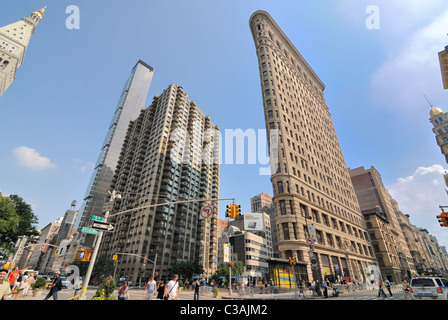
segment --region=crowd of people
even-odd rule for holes
[[[31,267],[28,267],[22,270],[21,270],[17,267],[12,271],[10,272],[6,269],[0,269],[0,299],[3,300],[14,298],[14,301],[20,297],[25,297],[28,293],[31,286],[35,281],[34,274],[23,270],[25,270]]]

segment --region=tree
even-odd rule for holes
[[[188,279],[193,277],[193,275],[198,274],[202,274],[204,271],[203,267],[198,262],[182,260],[178,260],[168,269],[169,275],[178,274],[179,276],[183,276]]]
[[[23,200],[22,198],[17,195],[10,195],[9,198],[13,201],[15,208],[16,213],[19,215],[20,219],[18,226],[18,232],[17,232],[19,236],[26,236],[30,237],[34,236],[38,236],[39,234],[36,229],[36,226],[38,222],[38,218],[35,215],[30,205]]]
[[[94,277],[97,281],[98,282],[105,277],[112,275],[114,271],[114,263],[109,255],[103,255],[102,256],[98,256],[95,262],[95,264],[92,271],[92,277]]]
[[[232,276],[242,276],[245,271],[245,267],[243,263],[241,262],[235,262],[237,263],[232,263]],[[227,278],[225,279],[229,279],[229,266],[227,263],[223,263],[218,266],[218,267],[215,273],[217,277],[223,276]]]
[[[14,202],[8,197],[4,197],[2,193],[0,193],[0,243],[4,243],[9,244],[9,242],[15,242],[17,239],[17,234],[20,218],[15,209]]]

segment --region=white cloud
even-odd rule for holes
[[[13,150],[14,155],[21,165],[30,169],[39,170],[43,170],[55,167],[56,166],[49,158],[41,156],[35,149],[24,146],[20,146]]]
[[[390,194],[397,202],[402,212],[410,215],[410,222],[416,226],[427,229],[432,235],[436,236],[440,244],[448,246],[448,235],[445,229],[439,226],[436,216],[441,212],[439,205],[443,206],[448,205],[448,199],[443,176],[447,170],[440,165],[433,165],[429,167],[418,167],[412,175],[402,178],[398,178],[395,183],[387,187]]]

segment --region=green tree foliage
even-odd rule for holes
[[[36,224],[38,223],[38,219],[35,215],[30,205],[25,202],[22,198],[17,195],[4,196],[1,192],[0,195],[0,246],[6,246],[17,241],[19,236],[26,236],[30,238],[38,235],[36,228]]]
[[[5,243],[14,242],[14,238],[16,240],[18,239],[12,235],[16,235],[18,231],[18,227],[20,219],[19,215],[17,214],[14,206],[14,202],[8,197],[4,197],[0,192],[0,243]]]
[[[202,274],[204,271],[203,267],[199,263],[191,261],[181,260],[177,260],[168,270],[170,276],[176,274],[180,277],[188,279],[193,277],[193,275],[200,274]]]
[[[218,267],[215,273],[216,278],[223,276],[227,278],[225,279],[229,279],[229,265],[225,263],[221,263]],[[231,263],[233,264],[232,269],[232,276],[242,276],[245,271],[244,263],[240,262],[235,262],[237,263]]]

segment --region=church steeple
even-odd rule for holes
[[[46,8],[46,7],[31,13],[29,17],[23,18],[19,21],[2,27],[0,27],[0,98],[12,82],[16,77],[17,70],[23,62],[24,58],[31,36],[35,31],[38,23],[41,21]]]

